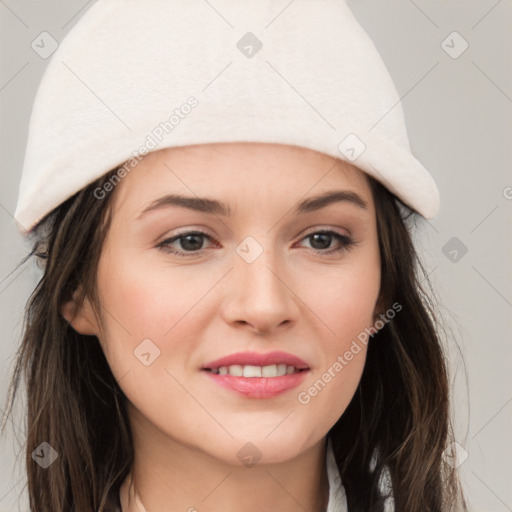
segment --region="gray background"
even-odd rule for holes
[[[442,312],[453,336],[445,342],[449,354],[457,441],[469,456],[459,467],[471,510],[482,512],[512,511],[512,431],[511,312],[512,306],[511,267],[512,151],[512,47],[511,42],[512,0],[448,1],[407,0],[393,1],[348,0],[357,17],[375,41],[395,81],[403,103],[413,151],[433,175],[441,191],[442,209],[434,220],[421,222],[415,235],[438,296]],[[0,346],[0,414],[5,410],[8,379],[21,334],[24,305],[39,275],[33,263],[16,268],[28,248],[17,232],[13,218],[32,102],[47,61],[33,51],[30,43],[46,30],[59,42],[93,2],[82,0],[0,0],[0,315],[2,338]],[[8,420],[7,436],[0,437],[0,512],[29,510],[22,490],[24,485],[22,446],[24,439],[22,411],[24,400],[19,400],[15,412]],[[444,51],[459,52],[464,41],[448,36],[456,30],[470,47],[455,59]],[[280,1],[284,9],[290,0]],[[215,8],[215,0],[209,0],[210,7]]]

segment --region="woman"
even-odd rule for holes
[[[452,441],[445,360],[436,329],[435,314],[420,284],[419,265],[410,236],[410,218],[436,216],[440,202],[434,181],[411,153],[396,91],[375,48],[342,1],[302,0],[281,11],[272,0],[222,1],[214,9],[199,0],[154,1],[99,0],[80,21],[54,55],[36,97],[16,217],[23,233],[34,236],[34,254],[43,260],[44,273],[29,303],[25,332],[13,381],[14,392],[23,373],[27,382],[28,406],[27,472],[31,510],[121,511],[236,510],[447,511],[465,507],[455,471],[442,457]]]

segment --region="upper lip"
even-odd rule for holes
[[[215,360],[203,365],[201,369],[216,369],[223,366],[239,365],[243,366],[247,365],[262,366],[266,366],[276,364],[285,364],[288,366],[293,366],[299,369],[309,369],[308,365],[304,360],[294,355],[280,351],[275,351],[262,354],[260,353],[247,351],[235,353],[229,355]]]

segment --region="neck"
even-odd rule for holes
[[[299,509],[317,512],[325,512],[327,506],[329,486],[325,464],[325,438],[292,459],[280,463],[264,464],[258,463],[251,467],[230,464],[212,456],[197,448],[186,446],[171,439],[155,429],[148,433],[147,428],[141,429],[138,421],[132,421],[132,429],[135,457],[131,473],[125,481],[121,489],[122,512],[195,512],[206,509],[212,512],[260,512],[266,510],[278,510],[282,512],[295,512]]]

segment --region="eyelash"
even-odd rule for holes
[[[323,250],[319,249],[310,249],[322,255],[328,255],[350,250],[354,246],[358,244],[353,239],[346,235],[344,235],[332,230],[320,230],[308,234],[301,239],[302,240],[309,238],[317,234],[332,235],[340,241],[341,245],[332,249]],[[201,249],[197,251],[180,251],[174,250],[169,247],[173,242],[191,235],[203,236],[212,241],[212,238],[208,234],[200,231],[188,231],[164,240],[157,245],[157,247],[169,253],[182,257],[189,257],[200,254],[205,249]]]

